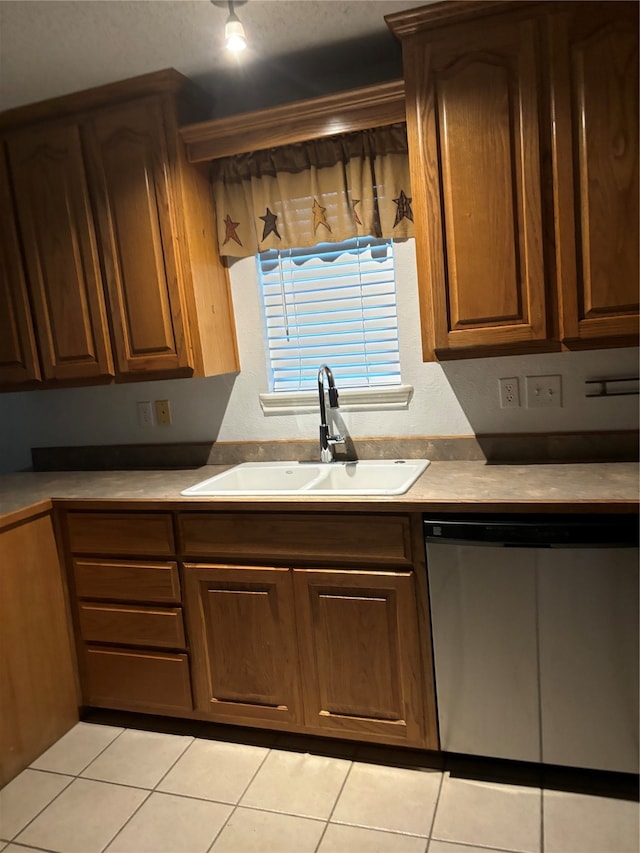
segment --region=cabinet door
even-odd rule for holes
[[[577,10],[550,17],[550,36],[552,67],[553,150],[555,221],[562,338],[570,345],[591,340],[598,345],[615,342],[615,338],[638,335],[639,219],[638,184],[638,7],[636,3],[577,4]],[[622,343],[637,343],[637,337],[633,338]]]
[[[47,128],[39,127],[11,135],[8,141],[9,159],[40,350],[41,365],[45,379],[70,380],[113,376],[113,371],[101,277],[78,127],[69,125]]]
[[[638,548],[548,549],[538,563],[538,577],[542,759],[546,763],[638,774],[639,727],[638,716],[639,671]]]
[[[0,385],[12,385],[40,380],[40,371],[21,254],[16,227],[4,150],[0,148]]]
[[[210,714],[211,718],[227,722],[257,724],[261,722],[301,722],[300,699],[291,571],[283,568],[221,566],[184,564],[184,585],[197,709]]]
[[[413,206],[425,361],[463,348],[540,342],[547,336],[544,276],[538,106],[538,31],[534,20],[490,24],[482,23],[432,34],[417,34],[403,43]]]
[[[185,310],[182,304],[172,220],[172,196],[164,125],[159,101],[149,100],[106,111],[90,121],[84,129],[95,196],[100,239],[111,312],[118,373],[124,375],[182,371],[187,375],[191,366],[186,335]]]
[[[324,733],[354,733],[368,739],[384,742],[424,745],[425,716],[420,673],[421,655],[418,631],[414,581],[411,573],[349,570],[297,570],[293,572],[306,725]]]

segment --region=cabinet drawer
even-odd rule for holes
[[[238,560],[243,559],[267,558],[271,561],[290,563],[296,561],[308,564],[323,564],[346,561],[357,564],[408,565],[412,563],[409,516],[388,514],[357,516],[349,516],[333,514],[231,513],[216,513],[182,513],[179,517],[179,535],[181,552],[186,555]]]
[[[88,647],[85,655],[87,692],[86,700],[90,705],[138,710],[192,710],[192,704],[188,661],[187,654],[153,653],[103,649]]]
[[[76,593],[79,598],[90,598],[153,603],[180,603],[181,599],[178,569],[176,562],[155,562],[107,561],[99,559],[74,558],[73,565]]]
[[[68,513],[67,518],[70,546],[72,553],[88,553],[112,555],[151,555],[166,556],[175,554],[171,514],[166,513]]]
[[[82,637],[88,642],[180,649],[185,649],[185,638],[181,608],[168,608],[164,609],[131,605],[117,605],[80,602],[79,614]]]

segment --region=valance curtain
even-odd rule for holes
[[[323,242],[339,242],[359,236],[402,238],[413,236],[413,221],[405,124],[390,126],[319,140],[290,145],[217,160],[212,163],[212,180],[217,218],[220,255],[244,257],[268,250],[307,247]]]

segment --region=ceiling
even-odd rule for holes
[[[238,112],[238,104],[249,109],[401,76],[401,48],[386,26],[383,15],[425,4],[409,0],[251,0],[235,3],[236,11],[244,25],[250,46],[237,62],[223,49],[223,30],[228,11],[223,0],[81,0],[0,0],[0,110],[169,67],[176,68],[211,92],[220,113]]]

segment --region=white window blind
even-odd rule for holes
[[[272,392],[317,389],[317,371],[324,362],[332,368],[338,387],[369,388],[399,385],[401,381],[399,355],[393,245],[391,240],[361,237],[338,243],[326,243],[303,249],[271,250],[258,254],[258,270],[263,299]]]

